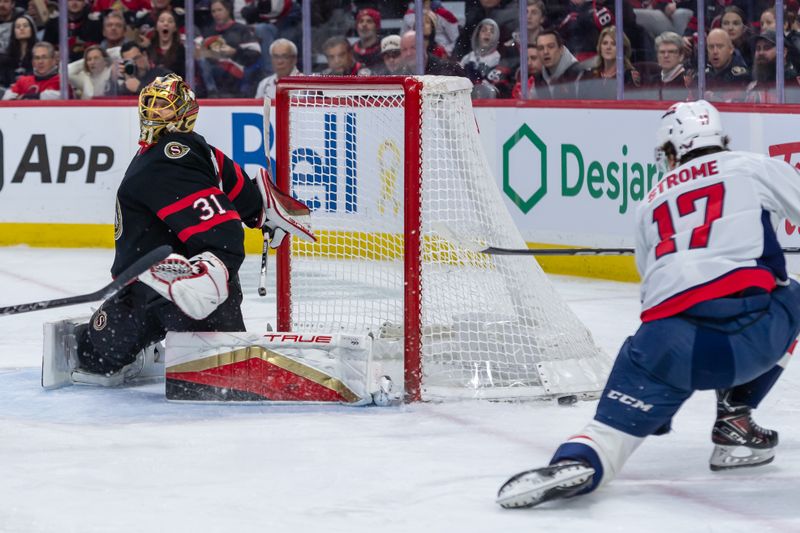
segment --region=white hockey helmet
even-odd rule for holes
[[[690,152],[701,148],[712,147],[726,148],[728,140],[722,129],[720,114],[716,108],[704,99],[693,102],[681,102],[672,105],[662,117],[661,124],[657,134],[656,162],[666,167],[667,155],[673,155],[676,161],[680,161],[683,156]]]

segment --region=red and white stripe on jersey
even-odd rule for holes
[[[778,244],[771,218],[777,217],[800,221],[800,173],[784,161],[758,154],[725,151],[697,158],[671,171],[657,183],[637,208],[636,261],[641,277],[642,322],[673,316],[701,302],[732,295],[749,288],[771,291],[776,287],[776,279],[783,280],[786,275],[785,260]]]
[[[231,201],[235,200],[242,191],[244,184],[244,174],[240,165],[234,161],[227,158],[223,152],[215,147],[212,147],[213,153],[213,161],[219,177],[221,186],[225,193]],[[235,181],[228,191],[229,185],[225,180],[226,162],[233,166]]]
[[[186,242],[192,236],[209,230],[214,227],[226,222],[241,219],[238,213],[233,207],[228,208],[221,205],[220,200],[225,198],[225,194],[219,189],[214,186],[191,194],[159,210],[156,215],[177,231],[177,236],[182,242]],[[166,221],[171,217],[179,217],[174,220]]]

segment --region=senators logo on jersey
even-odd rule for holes
[[[171,159],[178,159],[183,157],[189,152],[190,148],[183,144],[173,141],[166,144],[164,148],[164,152],[167,157]]]

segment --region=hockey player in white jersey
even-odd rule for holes
[[[637,209],[636,260],[641,277],[642,326],[622,345],[592,421],[557,449],[549,466],[522,472],[509,479],[499,490],[497,502],[505,508],[531,507],[546,501],[589,493],[613,479],[646,436],[666,434],[670,429],[672,417],[695,390],[718,390],[718,417],[712,436],[716,445],[710,462],[713,470],[771,462],[778,435],[754,425],[749,413],[769,391],[785,364],[800,329],[800,285],[787,277],[784,257],[773,228],[776,217],[800,221],[800,174],[786,162],[757,154],[729,151],[718,111],[706,101],[674,104],[663,116],[657,139],[657,157],[666,165],[666,172]],[[731,451],[738,445],[750,453],[741,457]]]

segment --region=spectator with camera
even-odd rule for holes
[[[13,23],[13,30],[7,55],[0,55],[0,87],[8,87],[20,76],[33,74],[32,60],[33,48],[37,41],[35,23],[30,16],[25,14],[17,16]]]
[[[157,67],[152,65],[147,51],[138,44],[134,42],[127,42],[120,49],[121,62],[118,63],[117,70],[118,68],[117,94],[122,95],[138,95],[141,88],[149,84],[158,77],[167,75],[170,72],[162,67]]]
[[[48,42],[38,42],[33,47],[32,61],[33,67],[33,74],[19,77],[16,81],[3,95],[3,100],[23,100],[32,99],[51,100],[60,99],[60,78],[58,70],[58,59],[53,45]]]

